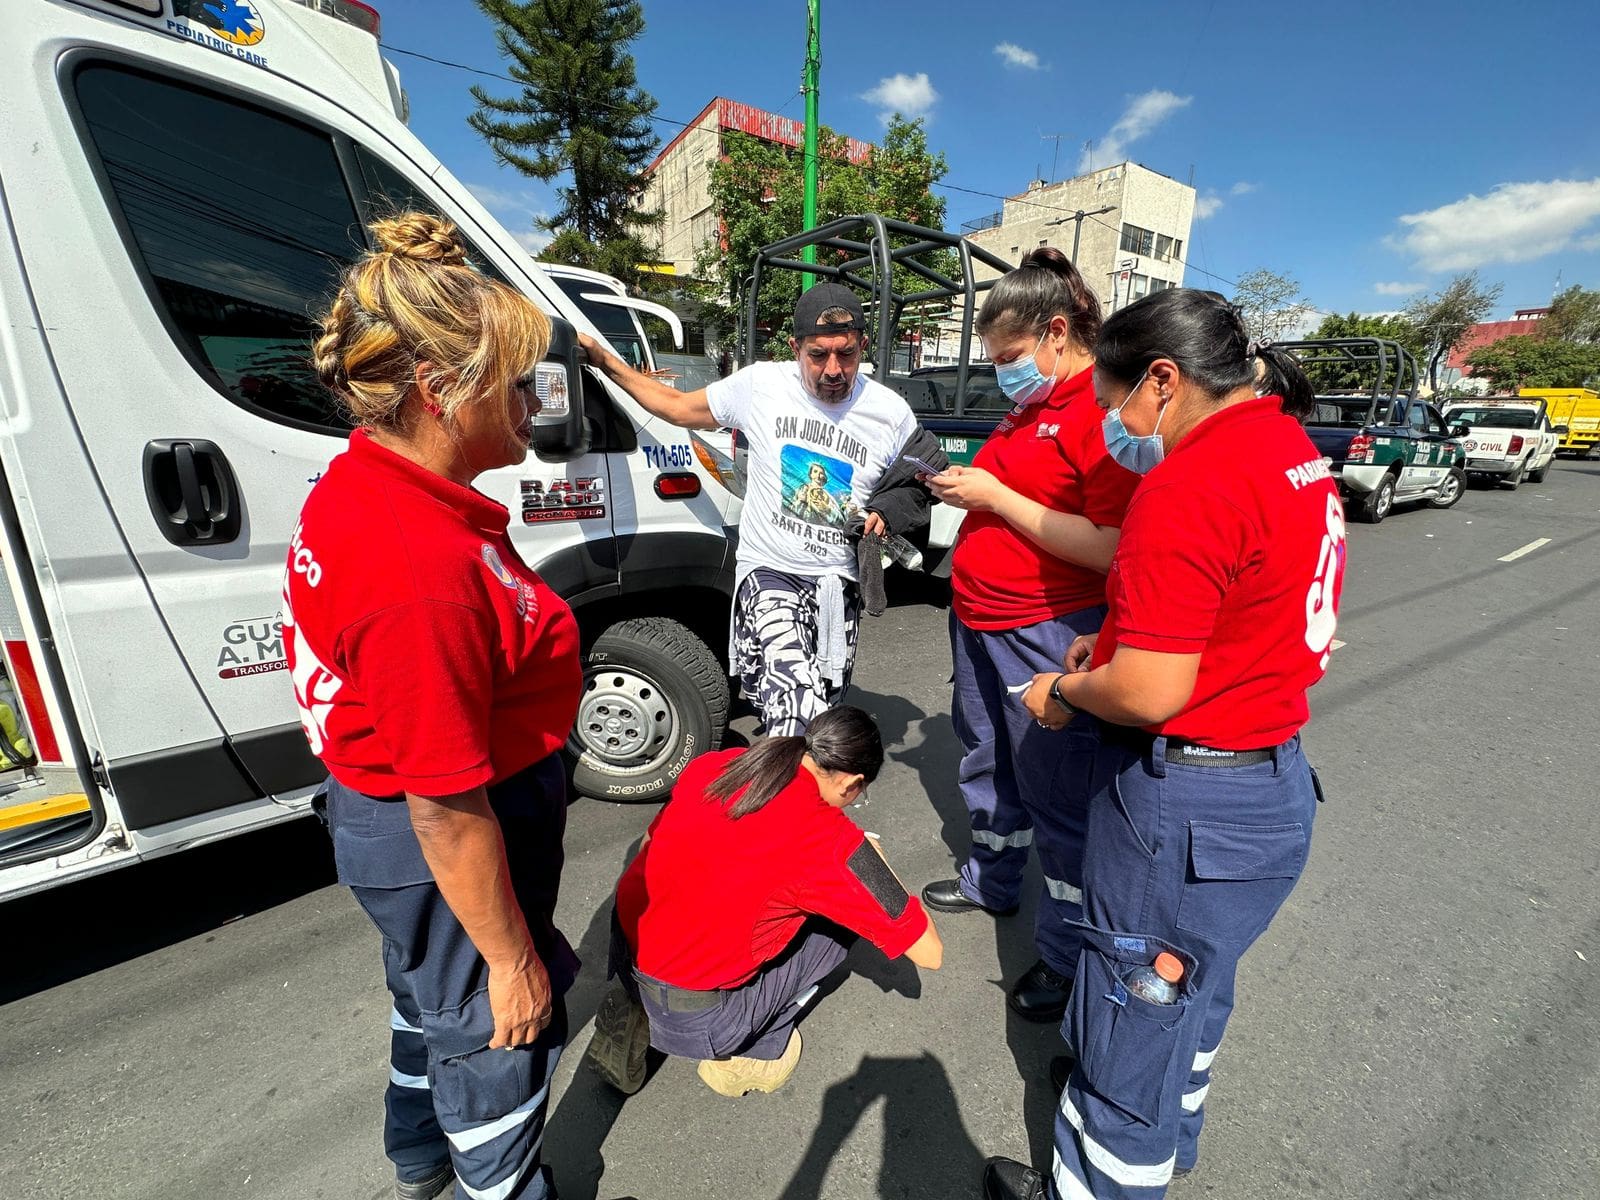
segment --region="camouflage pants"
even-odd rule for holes
[[[743,579],[736,598],[733,622],[733,666],[747,698],[759,708],[764,733],[771,736],[803,735],[812,720],[841,700],[848,687],[858,637],[860,605],[858,588],[853,584],[845,585],[845,631],[848,653],[844,680],[837,686],[829,685],[818,665],[818,581],[814,578],[758,567]]]

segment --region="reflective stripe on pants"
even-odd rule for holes
[[[1212,1064],[1231,1010],[1236,965],[1289,895],[1306,862],[1316,803],[1310,772],[1296,740],[1278,749],[1271,762],[1226,769],[1167,764],[1164,738],[1143,753],[1104,743],[1096,756],[1084,863],[1084,944],[1063,1034],[1079,1054],[1057,1113],[1052,1193],[1073,1200],[1159,1200],[1176,1166],[1194,1166]],[[1163,948],[1178,954],[1188,965],[1179,1004],[1157,1006],[1126,990],[1126,978]]]
[[[1097,607],[1018,629],[994,631],[970,629],[951,613],[950,624],[954,672],[952,721],[963,751],[957,779],[972,827],[972,849],[960,872],[960,887],[967,896],[993,909],[1007,909],[1018,905],[1029,846],[1036,845],[1047,882],[1036,916],[1035,937],[1041,957],[1055,970],[1070,977],[1076,966],[1079,942],[1071,926],[1082,918],[1080,889],[1088,776],[1095,744],[1081,719],[1060,732],[1041,728],[1022,706],[1023,689],[1036,673],[1059,671],[1067,648],[1078,635],[1099,629],[1105,609]]]

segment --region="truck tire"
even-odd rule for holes
[[[654,802],[666,799],[683,768],[698,755],[716,748],[725,729],[729,704],[728,677],[713,652],[685,626],[667,618],[638,618],[617,622],[598,637],[588,653],[579,712],[567,749],[575,792],[589,797],[628,803]]]
[[[1528,460],[1526,458],[1516,466],[1510,474],[1505,477],[1504,481],[1510,490],[1517,490],[1526,477]]]
[[[1441,484],[1437,495],[1430,500],[1431,507],[1442,509],[1448,509],[1458,503],[1466,489],[1466,474],[1459,468],[1452,468]]]
[[[1393,508],[1396,488],[1395,475],[1389,474],[1384,476],[1378,485],[1365,499],[1356,512],[1364,523],[1377,524],[1390,514]]]
[[[1554,454],[1546,462],[1543,467],[1531,473],[1529,476],[1530,481],[1537,483],[1543,483],[1547,477],[1554,460]]]

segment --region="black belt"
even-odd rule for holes
[[[635,971],[634,979],[641,992],[650,995],[659,1006],[669,1011],[684,1012],[702,1011],[716,1006],[720,1001],[723,993],[717,990],[701,991],[678,988],[649,978]]]
[[[1218,768],[1234,768],[1256,765],[1273,760],[1276,748],[1244,750],[1224,750],[1212,748],[1180,738],[1166,738],[1164,760],[1169,764]],[[1117,725],[1103,721],[1099,724],[1102,741],[1141,752],[1148,751],[1158,736],[1142,729]]]

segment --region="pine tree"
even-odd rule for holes
[[[479,8],[495,23],[497,44],[521,90],[509,97],[495,97],[478,85],[471,89],[478,106],[468,123],[487,140],[498,161],[546,183],[569,171],[571,183],[558,189],[560,209],[535,224],[556,236],[541,258],[600,269],[634,284],[638,265],[649,253],[636,231],[660,221],[660,214],[640,212],[636,201],[645,186],[641,174],[659,144],[650,119],[657,101],[637,85],[634,59],[626,48],[645,28],[641,5],[633,0],[476,0]]]

